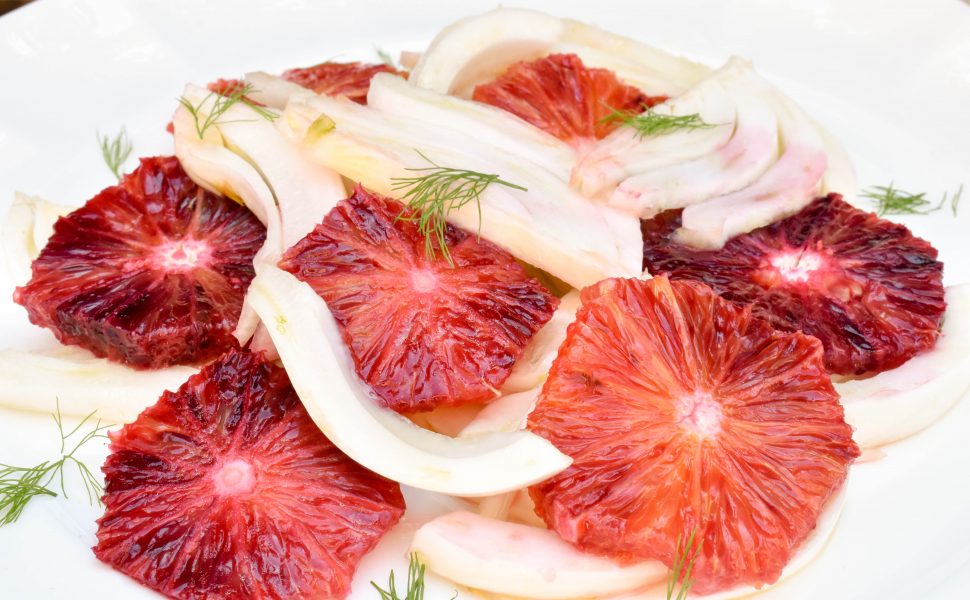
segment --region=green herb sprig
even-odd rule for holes
[[[392,190],[405,192],[401,199],[417,213],[413,215],[402,213],[398,219],[416,222],[420,233],[426,238],[425,250],[429,260],[433,260],[437,247],[450,265],[454,265],[446,243],[447,225],[446,218],[449,213],[473,202],[477,203],[479,216],[479,228],[481,224],[481,211],[480,196],[492,183],[527,192],[525,187],[501,179],[500,175],[442,166],[434,162],[421,152],[416,152],[432,166],[406,169],[421,174],[416,177],[392,178]]]
[[[112,138],[96,133],[104,161],[109,169],[119,181],[121,181],[123,166],[133,151],[133,146],[125,127],[122,127],[119,133]]]
[[[417,553],[410,553],[410,558],[407,581],[404,596],[400,596],[396,588],[394,571],[392,570],[389,577],[388,586],[386,590],[377,585],[375,582],[371,581],[371,585],[375,588],[380,595],[381,600],[423,600],[425,589],[425,565],[420,562]]]
[[[957,216],[958,207],[963,191],[963,185],[951,196],[948,192],[944,193],[940,201],[935,204],[926,198],[926,193],[912,193],[897,189],[892,182],[887,186],[872,186],[861,193],[860,196],[871,200],[876,207],[878,216],[891,215],[927,215],[938,211],[949,204],[953,216]]]
[[[616,109],[610,107],[611,113],[600,119],[600,123],[607,123],[620,122],[622,126],[632,127],[636,132],[639,139],[651,136],[659,135],[678,130],[687,130],[706,129],[718,126],[718,124],[706,123],[698,113],[686,115],[666,115],[656,113],[652,108],[648,108],[644,112],[638,113]]]
[[[400,70],[401,68],[394,59],[387,51],[382,48],[375,46],[374,48],[375,52],[381,61],[382,62],[389,67],[396,70]]]
[[[75,465],[84,485],[90,503],[100,502],[100,497],[103,491],[101,483],[89,468],[75,456],[79,449],[93,439],[107,437],[101,433],[110,426],[101,424],[100,420],[94,423],[93,428],[82,436],[71,446],[67,443],[83,426],[91,420],[95,413],[89,413],[76,427],[65,433],[58,402],[56,410],[52,415],[60,435],[60,459],[53,461],[44,461],[32,467],[17,467],[0,463],[0,527],[13,523],[18,520],[30,500],[38,496],[57,496],[54,483],[56,481],[61,494],[67,498],[64,480],[64,469],[69,464]],[[70,452],[64,451],[70,447]]]
[[[234,85],[224,93],[211,92],[200,101],[197,105],[193,105],[186,97],[178,97],[179,103],[193,116],[197,133],[200,139],[204,138],[205,132],[214,125],[235,122],[245,122],[250,121],[244,119],[229,121],[221,120],[222,116],[234,105],[241,103],[249,107],[261,117],[269,121],[275,120],[279,114],[250,100],[247,95],[254,93],[254,87],[250,84]],[[205,115],[202,114],[202,109],[211,98],[215,99]]]
[[[698,529],[694,528],[684,544],[680,536],[677,541],[678,557],[668,574],[667,583],[667,600],[686,600],[689,593],[695,582],[692,578],[693,567],[700,553],[703,542],[703,538],[695,540]]]

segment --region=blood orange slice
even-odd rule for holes
[[[689,279],[704,282],[724,297],[741,305],[751,304],[755,315],[769,321],[776,328],[787,331],[801,331],[819,338],[825,347],[825,364],[832,373],[855,375],[891,369],[935,345],[945,305],[941,263],[937,259],[937,251],[927,242],[912,235],[907,228],[847,205],[837,193],[816,200],[794,216],[732,239],[719,251],[698,250],[675,242],[671,236],[680,225],[680,212],[672,211],[643,222],[644,246],[644,266],[653,274],[668,273],[673,279]]]
[[[153,589],[173,598],[343,598],[349,593],[351,579],[360,559],[403,514],[404,503],[399,486],[357,465],[335,448],[311,421],[282,369],[247,351],[232,351],[190,378],[177,392],[168,392],[130,424],[111,435],[111,453],[104,466],[106,512],[99,521],[98,544],[93,550],[98,558]]]
[[[775,581],[794,552],[814,527],[825,503],[844,482],[850,462],[860,454],[822,361],[821,343],[801,333],[783,333],[723,299],[701,283],[650,279],[608,279],[582,292],[583,303],[552,368],[528,427],[575,460],[567,470],[530,489],[540,517],[566,540],[583,549],[626,561],[657,559],[671,566],[677,556],[677,542],[693,533],[704,542],[694,570],[697,591],[705,593],[745,584],[760,585]]]
[[[516,63],[492,82],[476,86],[472,96],[474,100],[502,108],[554,136],[576,146],[604,137],[616,127],[616,123],[603,121],[615,110],[638,112],[663,101],[665,97],[651,97],[630,86],[623,84],[610,70],[585,67],[579,57],[573,54],[554,54],[534,61]]]
[[[280,77],[320,94],[343,96],[360,104],[366,104],[366,98],[372,77],[378,73],[384,72],[406,77],[406,73],[397,70],[385,64],[370,64],[358,62],[345,63],[331,62],[325,62],[311,67],[290,69],[284,72]]]
[[[265,229],[246,208],[202,190],[186,174],[175,157],[142,158],[140,167],[56,223],[52,237],[33,264],[31,282],[15,291],[14,299],[25,307],[32,322],[52,330],[61,342],[81,346],[101,356],[142,368],[201,362],[213,358],[235,344],[232,334],[240,313],[244,293],[254,274],[252,259],[265,238]]]
[[[280,266],[311,286],[324,300],[342,328],[359,376],[373,388],[385,406],[402,413],[432,410],[438,407],[493,400],[531,336],[550,318],[558,302],[507,253],[488,242],[450,226],[446,235],[453,264],[426,256],[425,239],[415,223],[398,217],[411,214],[402,204],[373,195],[359,186],[350,198],[341,202],[312,233],[286,252]]]

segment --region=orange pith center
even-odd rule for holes
[[[219,495],[228,496],[247,494],[252,492],[255,486],[256,478],[254,470],[251,464],[241,459],[235,459],[224,464],[212,475],[216,491]]]
[[[424,268],[410,270],[410,283],[413,290],[419,293],[426,293],[434,291],[438,285],[438,281],[436,276],[430,269]]]
[[[168,240],[159,245],[154,252],[154,259],[162,270],[173,272],[182,272],[191,270],[195,268],[208,266],[211,252],[207,243],[199,240],[187,238],[178,240]]]
[[[721,430],[721,424],[723,417],[721,405],[714,399],[710,393],[702,391],[697,391],[680,399],[678,406],[679,423],[685,428],[704,438],[717,435]]]
[[[792,283],[799,282],[803,283],[808,281],[812,274],[820,269],[823,265],[823,259],[819,254],[812,252],[786,252],[776,256],[771,259],[771,264],[777,271],[784,281]]]

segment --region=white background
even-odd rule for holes
[[[77,205],[112,182],[95,141],[95,130],[112,133],[125,124],[135,143],[135,155],[171,153],[171,139],[163,130],[185,81],[201,83],[258,69],[274,72],[327,60],[376,59],[373,48],[421,50],[437,30],[459,16],[494,8],[495,2],[318,2],[43,0],[0,19],[0,209],[18,190]],[[970,181],[970,7],[956,0],[769,0],[521,3],[584,20],[715,65],[734,53],[752,58],[758,69],[788,92],[845,143],[856,162],[862,186],[895,181],[901,188],[938,195]],[[964,401],[928,431],[885,449],[885,458],[854,467],[845,512],[825,553],[801,573],[763,597],[778,599],[953,599],[970,597],[970,402]],[[42,498],[32,503],[19,523],[0,530],[0,598],[146,598],[154,595],[97,562],[91,553],[98,510],[88,506],[79,487],[69,500]],[[970,281],[970,196],[957,219],[946,213],[903,221],[940,248],[947,284]],[[0,410],[0,462],[26,464],[49,458],[57,450],[55,429],[47,418]],[[389,567],[405,568],[401,558],[410,529],[425,515],[447,509],[450,501],[412,494],[407,521],[362,565],[353,598],[377,598],[367,580],[385,580]],[[29,325],[24,311],[9,301],[12,285],[0,278],[0,347],[50,345],[52,336]],[[427,600],[452,597],[452,587],[444,584],[429,589]],[[92,448],[89,464],[99,464],[105,448]]]

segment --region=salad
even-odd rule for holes
[[[707,66],[583,23],[528,10],[502,8],[448,25],[425,49],[377,64],[338,62],[186,85],[172,108],[170,155],[143,157],[128,171],[131,146],[126,134],[101,139],[105,161],[119,180],[76,209],[19,194],[2,225],[2,247],[19,305],[62,344],[56,351],[0,350],[1,405],[54,414],[63,443],[61,458],[30,467],[0,465],[0,525],[15,522],[34,497],[56,495],[65,470],[77,468],[93,501],[104,503],[93,555],[113,569],[171,598],[340,598],[375,593],[384,598],[422,598],[426,576],[493,598],[731,598],[776,585],[821,553],[851,495],[845,486],[854,463],[938,420],[970,387],[970,286],[944,287],[936,248],[884,215],[959,209],[959,191],[938,202],[888,186],[857,191],[852,161],[836,139],[743,57]],[[411,569],[369,590],[352,583],[358,566],[385,536],[407,530]],[[456,510],[410,526],[407,497],[414,489],[452,499]],[[107,430],[110,453],[100,471],[78,459],[75,451]],[[62,417],[83,418],[73,430]]]

